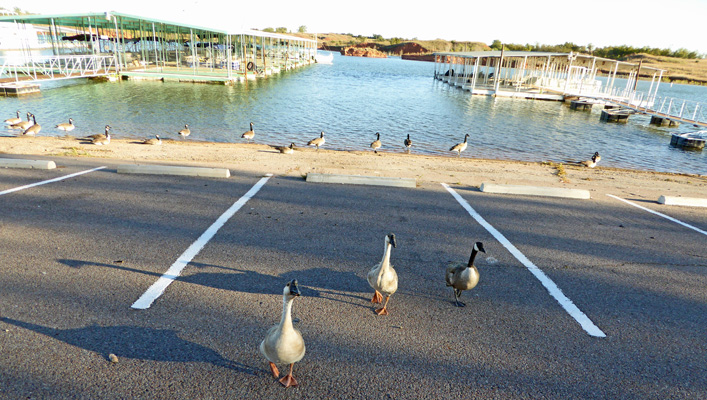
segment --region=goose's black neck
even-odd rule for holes
[[[474,262],[478,252],[478,250],[474,247],[471,253],[467,268],[471,268],[474,264]]]

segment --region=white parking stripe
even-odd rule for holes
[[[0,195],[3,195],[30,188],[42,185],[59,181],[84,174],[96,171],[102,169],[107,168],[104,166],[96,168],[67,175],[27,185],[3,191],[0,192]]]
[[[696,227],[678,220],[674,218],[647,208],[616,196],[609,194],[606,195],[608,196],[626,203],[635,207],[646,211],[656,215],[660,216],[673,222],[677,223],[686,227],[694,230],[704,235],[707,235],[707,231],[702,230]]]
[[[460,204],[472,217],[490,233],[519,261],[533,274],[568,313],[571,317],[575,319],[589,335],[597,337],[606,337],[606,334],[593,323],[561,290],[557,285],[513,245],[510,241],[491,225],[472,208],[467,201],[462,198],[457,192],[446,184],[442,182],[442,185]]]
[[[226,222],[250,199],[261,189],[273,174],[269,174],[262,178],[244,195],[227,210],[185,251],[159,279],[136,301],[130,306],[134,309],[146,309],[150,307],[155,300],[163,294],[166,289],[174,280],[178,278],[182,271]]]

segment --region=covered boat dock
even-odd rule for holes
[[[449,52],[435,53],[435,78],[470,91],[472,94],[535,99],[562,100],[567,96],[581,96],[623,98],[633,98],[638,76],[651,77],[651,86],[645,98],[655,98],[664,71],[638,64],[572,53],[555,53],[520,51],[478,51],[465,53]],[[619,84],[617,77],[627,79]]]
[[[117,76],[131,78],[174,80],[196,82],[219,82],[228,83],[263,77],[314,63],[316,54],[316,40],[287,35],[250,30],[238,30],[202,27],[185,23],[171,22],[115,12],[49,15],[16,15],[0,17],[0,22],[16,23],[18,29],[25,29],[29,25],[40,27],[49,32],[45,49],[40,50],[27,45],[15,51],[14,55],[2,57],[2,81],[32,81],[38,84],[42,81],[77,77],[75,68],[70,73],[60,74],[46,73],[48,65],[54,65],[53,72],[65,65],[80,65],[87,64],[104,66],[101,72],[92,75]]]

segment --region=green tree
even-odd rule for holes
[[[275,29],[271,27],[269,27],[262,30],[265,32],[274,33],[275,31]]]
[[[287,33],[288,31],[286,27],[279,27],[274,30],[278,33]]]
[[[306,33],[307,31],[307,27],[304,25],[303,25],[299,27],[298,30],[299,33]]]
[[[494,40],[490,46],[491,49],[494,50],[501,50],[503,46],[503,44],[500,40],[496,39],[498,40]]]

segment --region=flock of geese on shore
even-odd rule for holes
[[[293,327],[292,306],[295,298],[300,295],[297,279],[287,283],[283,289],[283,307],[280,323],[270,328],[260,345],[260,350],[262,354],[268,361],[273,377],[286,387],[297,386],[298,382],[292,375],[294,363],[298,362],[305,356],[305,343],[301,332]],[[390,261],[392,248],[397,247],[395,235],[392,233],[385,236],[385,246],[382,260],[367,273],[367,280],[374,292],[371,303],[378,304],[384,303],[382,307],[375,309],[376,315],[388,315],[388,303],[391,296],[398,290],[398,276]],[[473,289],[479,282],[479,272],[474,263],[476,257],[479,252],[486,252],[482,242],[476,242],[473,246],[469,260],[465,263],[453,263],[446,268],[445,275],[446,286],[453,288],[454,304],[458,307],[464,307],[465,303],[460,302],[460,297],[463,291]],[[281,377],[277,364],[289,365],[289,372]]]
[[[7,126],[11,129],[18,129],[22,130],[22,136],[35,136],[41,131],[41,125],[37,123],[36,116],[27,111],[27,121],[23,120],[20,116],[20,111],[18,110],[15,118],[11,118],[4,121]],[[87,136],[82,138],[96,145],[108,145],[111,139],[110,126],[106,124],[104,133]],[[601,158],[598,152],[595,152],[593,156],[588,160],[584,161],[577,161],[565,160],[569,163],[594,168]],[[457,152],[458,158],[467,149],[469,134],[465,134],[463,141],[452,146],[448,151]],[[326,143],[325,132],[321,131],[320,136],[309,141],[306,146],[314,146],[317,150]],[[284,154],[293,154],[296,148],[294,141],[288,146],[277,146],[271,145],[271,147]],[[56,125],[55,129],[67,132],[74,130],[75,126],[72,118],[69,118],[68,123],[61,123]],[[241,138],[246,139],[247,143],[251,142],[255,139],[254,123],[250,122],[250,129],[242,134]],[[377,131],[376,138],[370,145],[376,155],[382,146],[381,135]],[[154,138],[144,140],[138,143],[149,145],[162,145],[162,139],[156,134]],[[183,129],[179,130],[177,133],[182,139],[186,139],[191,133],[189,125],[185,124]],[[406,153],[410,154],[413,144],[409,133],[403,143]]]

